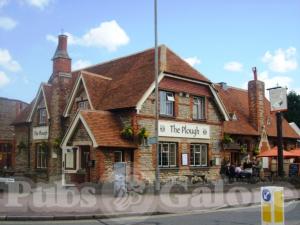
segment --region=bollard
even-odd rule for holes
[[[261,187],[261,224],[264,225],[284,225],[284,198],[283,187],[280,187],[271,186],[267,187]]]

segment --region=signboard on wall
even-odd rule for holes
[[[271,111],[283,111],[287,110],[287,89],[285,88],[277,87],[279,88],[275,88],[269,89],[270,99],[271,107]]]
[[[158,132],[160,137],[177,137],[190,138],[205,139],[209,139],[210,137],[210,125],[191,123],[176,122],[170,121],[164,121],[160,120],[159,123],[159,128]]]
[[[48,139],[49,131],[49,127],[47,126],[42,126],[38,127],[34,127],[33,129],[33,132],[32,137],[33,135],[33,140],[43,140]]]

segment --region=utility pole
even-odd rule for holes
[[[281,112],[277,112],[276,114],[277,122],[277,135],[278,153],[278,176],[282,177],[284,176],[283,161],[283,146],[282,129],[282,114]]]
[[[158,133],[158,129],[159,123],[158,125],[159,116],[158,93],[159,95],[158,88],[158,75],[159,71],[158,64],[158,48],[157,44],[158,40],[157,36],[157,0],[154,0],[154,21],[155,49],[155,136],[156,144],[155,142],[156,152],[156,162],[155,181],[155,193],[158,194],[159,194],[160,188],[160,182],[159,153]]]

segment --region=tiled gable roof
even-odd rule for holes
[[[248,91],[242,89],[231,87],[227,87],[226,89],[220,88],[222,87],[218,85],[214,85],[218,91],[218,93],[222,100],[228,112],[236,115],[237,120],[225,121],[224,124],[224,133],[247,135],[259,135],[258,131],[250,124],[249,119]],[[275,113],[270,113],[270,103],[265,97],[265,124],[267,135],[273,137],[277,136],[276,123],[276,117]],[[283,119],[283,136],[287,138],[300,138],[293,130],[285,119]]]
[[[98,146],[113,147],[136,148],[137,146],[133,142],[128,140],[121,137],[121,130],[122,132],[121,122],[117,116],[110,112],[97,110],[99,111],[80,111],[79,113],[81,114],[92,133]]]

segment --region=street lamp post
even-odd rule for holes
[[[157,41],[158,43],[157,32],[157,0],[154,0],[154,21],[155,49],[155,136],[156,144],[155,142],[156,154],[156,162],[155,181],[155,193],[158,194],[160,190],[160,180],[159,161],[159,152],[158,133],[158,126],[159,114],[158,109],[159,111],[158,98],[158,75],[159,71],[158,64],[158,48]]]

